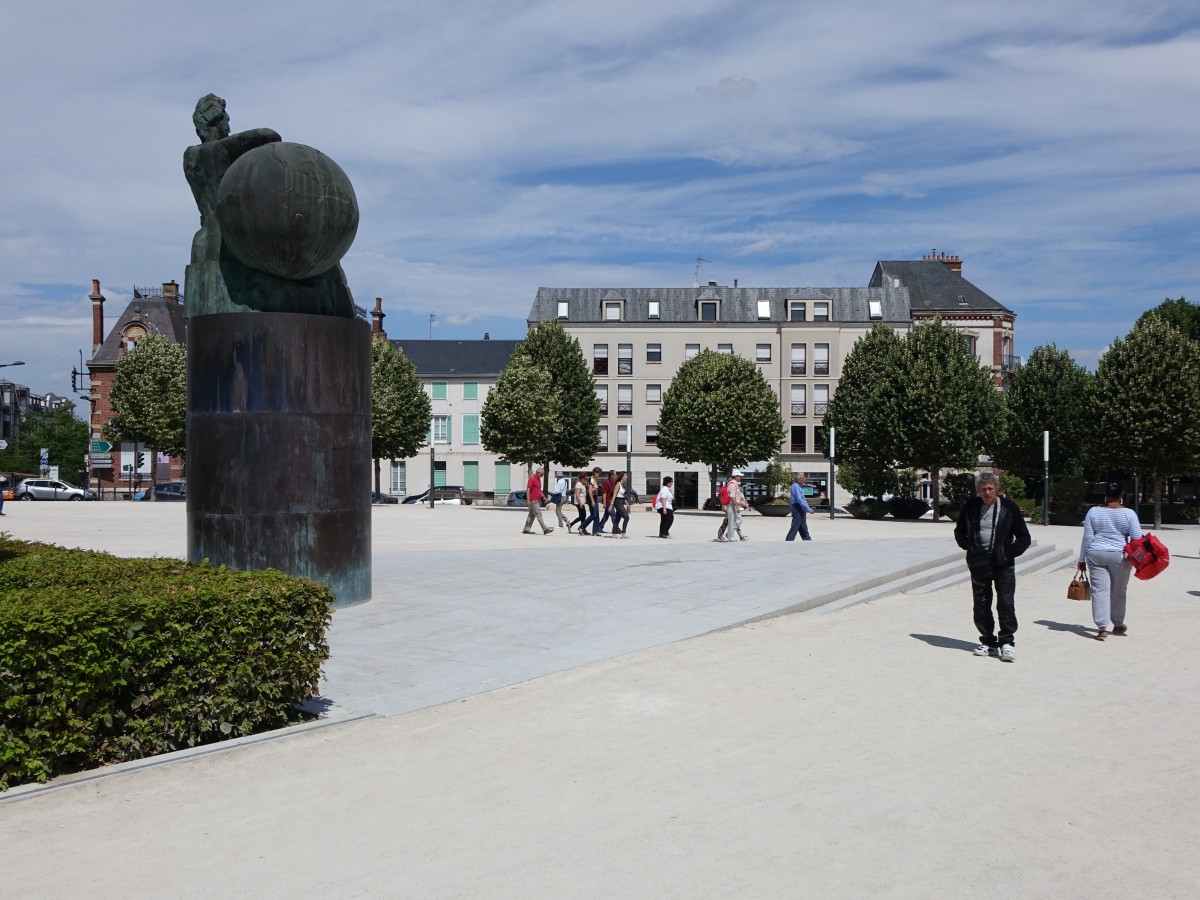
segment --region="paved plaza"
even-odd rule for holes
[[[1064,600],[1069,568],[1023,574],[1018,582],[1017,664],[974,658],[967,585],[907,587],[959,557],[947,524],[812,519],[813,543],[783,543],[788,520],[747,517],[748,544],[715,545],[716,516],[680,515],[670,541],[657,540],[654,513],[636,513],[627,540],[520,534],[523,514],[501,509],[400,506],[374,510],[375,600],[335,612],[321,705],[333,723],[199,757],[121,768],[111,778],[62,780],[51,791],[16,789],[0,805],[6,893],[23,897],[377,896],[382,897],[1128,897],[1192,897],[1200,893],[1200,874],[1189,849],[1200,836],[1200,781],[1194,777],[1196,662],[1190,639],[1200,610],[1198,529],[1171,529],[1161,535],[1176,556],[1160,579],[1131,586],[1130,637],[1091,641],[1088,606]],[[182,556],[185,539],[181,504],[12,504],[0,526],[15,535],[133,555]],[[1075,550],[1080,529],[1032,528],[1048,568],[1055,564],[1051,548]]]

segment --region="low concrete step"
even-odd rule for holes
[[[1061,554],[1065,551],[1058,551],[1054,545],[1040,545],[1035,542],[1016,562],[1017,575],[1038,571],[1038,567],[1048,561],[1053,561],[1056,565],[1061,564]],[[905,593],[923,594],[932,592],[969,580],[969,574],[964,563],[945,577],[929,581],[910,589],[904,589]]]

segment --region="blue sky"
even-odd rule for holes
[[[965,277],[1017,312],[1017,353],[1053,341],[1090,366],[1142,311],[1170,296],[1200,300],[1200,115],[1200,8],[1185,2],[842,2],[507,2],[209,2],[189,7],[137,0],[100,5],[72,1],[6,11],[6,48],[0,59],[10,124],[0,150],[0,363],[22,358],[28,365],[0,372],[41,392],[67,393],[70,368],[90,352],[90,280],[100,278],[111,324],[137,286],[182,279],[198,217],[180,168],[195,100],[210,90],[226,98],[234,130],[265,126],[328,153],[352,177],[362,212],[358,238],[342,263],[359,306],[383,296],[391,337],[428,337],[432,311],[435,337],[519,337],[538,286],[686,286],[702,254],[702,279],[746,286],[865,286],[877,259],[915,259],[934,248],[963,257]]]

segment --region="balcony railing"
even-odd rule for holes
[[[600,404],[600,415],[608,415],[608,403],[603,401]]]
[[[806,361],[791,361],[791,375],[806,375]]]
[[[627,443],[620,443],[620,441],[617,445],[617,452],[627,452],[629,448]]]
[[[824,375],[829,375],[829,361],[824,362],[818,361],[814,363],[813,371],[815,375],[819,376]]]
[[[593,368],[593,374],[600,375],[608,375],[608,361],[607,357],[602,359],[594,359]]]
[[[791,402],[791,416],[802,416],[806,415],[806,408],[807,404],[804,402]]]
[[[604,453],[608,452],[608,446],[607,442],[601,442],[597,448],[597,452]]]
[[[806,447],[806,442],[800,442],[792,441],[790,445],[790,452],[794,454],[802,454],[807,452]]]
[[[824,416],[827,410],[827,402],[816,402],[814,405],[814,416]]]
[[[618,402],[618,416],[631,416],[633,413],[633,406],[632,402]]]
[[[1001,371],[1006,372],[1010,372],[1014,371],[1016,366],[1020,364],[1021,357],[1010,354],[1001,357]]]

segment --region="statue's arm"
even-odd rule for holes
[[[221,141],[228,149],[230,161],[257,147],[282,140],[281,136],[273,130],[268,128],[260,128],[239,132],[231,135]]]

